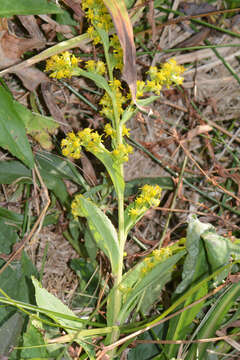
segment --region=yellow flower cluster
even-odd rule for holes
[[[106,137],[110,136],[112,139],[116,139],[116,130],[113,129],[110,123],[107,123],[104,128],[104,131],[106,135]],[[129,137],[130,135],[130,129],[128,128],[124,125],[123,124],[122,132],[122,136],[126,136]]]
[[[133,153],[133,147],[127,144],[119,144],[112,152],[113,157],[115,162],[118,164],[120,164],[124,162],[127,162],[129,158],[129,154]]]
[[[164,260],[165,260],[172,255],[172,250],[170,247],[166,247],[158,250],[155,250],[148,256],[143,260],[144,265],[141,270],[141,274],[144,275],[152,270],[158,263],[163,261]]]
[[[141,194],[137,197],[134,203],[134,206],[129,209],[129,215],[133,217],[137,217],[145,213],[150,207],[154,207],[158,206],[160,202],[160,198],[162,189],[157,185],[153,186],[151,185],[145,184],[142,188]]]
[[[45,72],[52,71],[52,72],[49,77],[58,78],[56,79],[66,78],[70,78],[75,75],[79,75],[79,71],[78,64],[81,60],[77,58],[72,54],[67,51],[63,53],[58,55],[54,55],[51,57],[46,61],[46,65]]]
[[[124,111],[122,106],[129,100],[122,94],[121,88],[122,89],[120,80],[115,79],[111,82],[109,82],[109,85],[113,92],[116,100],[118,114],[122,116],[123,111]],[[114,120],[114,113],[112,101],[110,97],[107,92],[106,92],[100,101],[100,105],[104,108],[99,112],[104,116],[111,120]]]
[[[115,34],[113,34],[110,39],[110,45],[113,49],[113,56],[115,63],[115,68],[120,70],[121,72],[123,68],[123,50],[120,43],[118,36]]]
[[[81,150],[83,145],[87,149],[85,150],[92,152],[93,154],[97,154],[105,149],[103,145],[102,146],[102,141],[101,137],[98,133],[93,131],[89,128],[85,128],[84,130],[80,131],[76,134],[72,132],[67,134],[67,138],[63,139],[61,143],[62,152],[64,156],[69,157],[71,157],[75,159],[79,159],[81,156]]]
[[[175,59],[169,59],[168,62],[164,63],[160,70],[155,66],[150,68],[148,72],[151,80],[147,80],[147,82],[141,81],[137,81],[137,98],[141,97],[146,92],[153,92],[158,95],[160,95],[160,92],[163,86],[166,86],[168,89],[172,84],[181,85],[184,79],[181,75],[184,73],[185,69],[182,65],[178,65]]]
[[[77,194],[71,204],[71,211],[75,219],[76,218],[79,216],[82,217],[86,216],[85,215],[82,210],[81,202],[81,198],[83,198],[83,196],[82,194],[78,194],[78,196]]]
[[[85,69],[90,72],[101,75],[104,75],[106,71],[106,68],[104,62],[100,61],[88,60],[85,65]]]
[[[86,16],[88,20],[92,25],[88,28],[87,32],[89,36],[93,41],[95,45],[102,42],[96,30],[97,29],[102,29],[108,32],[113,26],[112,20],[110,14],[109,14],[107,9],[104,4],[103,0],[82,0],[82,8],[85,12]]]

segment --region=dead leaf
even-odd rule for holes
[[[193,129],[188,132],[187,137],[184,141],[183,139],[184,143],[186,141],[191,141],[192,139],[193,138],[203,133],[204,133],[208,132],[212,130],[212,127],[208,125],[201,125],[197,126],[197,127]]]
[[[136,83],[137,79],[136,58],[136,51],[132,26],[127,10],[124,0],[103,0],[105,5],[108,9],[112,17],[115,27],[122,49],[123,49],[124,59],[123,58],[124,63],[123,78],[127,83],[130,89],[133,101],[136,102]]]
[[[6,30],[0,31],[0,69],[8,67],[21,61],[21,57],[26,51],[31,50],[37,48],[39,49],[45,45],[45,41],[41,38],[29,38],[31,39],[24,38],[20,38],[14,35],[15,34],[11,34]],[[31,91],[35,90],[40,83],[44,81],[48,81],[47,76],[41,71],[33,67],[20,70],[14,72],[22,81],[24,85],[27,89]]]

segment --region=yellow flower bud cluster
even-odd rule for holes
[[[150,68],[148,72],[150,79],[146,83],[143,81],[137,81],[137,98],[142,97],[145,92],[153,92],[157,95],[160,95],[160,92],[163,86],[166,86],[168,89],[172,84],[181,85],[184,79],[181,75],[184,73],[185,69],[182,65],[178,65],[175,59],[169,59],[168,62],[164,63],[160,70],[155,66]]]
[[[66,78],[70,78],[75,75],[79,74],[78,68],[78,64],[81,60],[77,58],[72,54],[67,51],[61,54],[57,55],[54,55],[51,57],[46,61],[46,65],[45,72],[52,71],[52,72],[49,77],[58,78],[56,79]]]
[[[88,60],[85,65],[85,69],[90,72],[101,75],[104,75],[106,71],[106,68],[104,62],[100,61]]]
[[[165,260],[169,257],[172,256],[172,250],[170,247],[166,247],[158,250],[155,250],[148,256],[143,260],[144,265],[141,270],[141,275],[143,276],[145,275],[153,269],[156,265]]]
[[[120,43],[118,36],[115,34],[113,34],[110,39],[110,45],[113,49],[113,56],[115,63],[115,68],[120,70],[121,72],[123,68],[123,50]]]
[[[150,207],[154,207],[158,206],[160,202],[160,198],[162,189],[157,185],[152,186],[152,185],[145,184],[142,188],[141,194],[137,197],[135,201],[133,206],[129,210],[129,215],[133,217],[137,217],[145,213]]]
[[[110,123],[107,123],[104,128],[104,131],[106,135],[107,138],[109,135],[112,139],[116,139],[116,135],[117,136],[116,130],[113,129]],[[122,132],[122,136],[126,136],[129,137],[130,135],[130,129],[128,128],[124,125],[123,124]]]
[[[118,164],[120,164],[124,162],[127,162],[129,158],[129,154],[133,153],[133,147],[127,144],[120,144],[112,151],[112,155],[114,159],[114,161]]]
[[[82,146],[84,146],[86,150],[92,152],[93,154],[97,154],[105,149],[102,143],[101,135],[100,135],[96,132],[92,131],[92,129],[88,128],[83,129],[85,130],[79,131],[76,135],[72,132],[67,134],[66,138],[62,140],[61,145],[63,155],[67,157],[71,157],[75,159],[79,159],[81,156],[81,152]]]
[[[114,96],[116,100],[117,109],[119,116],[120,114],[121,116],[124,111],[123,107],[122,106],[129,100],[122,93],[122,89],[120,80],[115,79],[111,82],[109,82],[109,85],[114,94]],[[107,92],[106,92],[100,101],[100,105],[104,108],[99,112],[104,116],[113,121],[114,119],[114,113],[112,101],[110,97]]]
[[[96,29],[102,29],[108,32],[113,26],[112,20],[110,14],[109,14],[107,9],[104,4],[103,0],[82,0],[82,8],[85,12],[86,17],[88,20],[92,25],[88,28],[87,32],[89,36],[93,41],[95,45],[99,43],[101,43],[101,41],[100,37],[97,32]]]
[[[71,204],[71,211],[75,219],[77,216],[81,216],[84,217],[84,214],[81,209],[81,198],[84,196],[80,194],[78,194],[78,196],[77,194]]]

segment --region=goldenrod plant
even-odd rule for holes
[[[107,338],[106,343],[111,343],[117,340],[119,336],[119,325],[123,324],[131,310],[138,300],[138,296],[132,299],[132,304],[123,311],[123,306],[126,301],[126,294],[124,295],[122,280],[124,272],[124,249],[128,233],[133,227],[151,207],[156,207],[160,204],[161,188],[157,185],[143,185],[139,195],[125,210],[124,203],[124,191],[125,187],[123,166],[133,151],[132,147],[124,139],[129,136],[130,131],[125,124],[138,110],[137,106],[132,100],[131,94],[125,91],[120,77],[116,77],[116,70],[121,70],[123,66],[122,50],[117,35],[112,33],[114,27],[107,9],[102,1],[83,0],[82,5],[90,25],[87,32],[95,45],[102,45],[104,50],[105,62],[91,60],[84,62],[68,52],[53,56],[46,62],[46,71],[50,72],[50,76],[59,79],[74,76],[82,76],[91,80],[99,87],[106,91],[100,101],[101,113],[108,121],[104,128],[104,135],[100,135],[97,131],[87,128],[76,133],[70,132],[61,144],[63,155],[75,159],[80,159],[82,148],[93,154],[102,162],[110,176],[117,195],[118,205],[118,226],[116,230],[110,220],[89,197],[84,196],[84,194],[76,195],[72,203],[72,214],[76,217],[83,217],[87,219],[90,230],[99,248],[107,255],[110,260],[114,285],[108,297],[107,312],[107,325],[116,326]],[[163,86],[168,87],[175,84],[180,85],[183,81],[184,67],[177,64],[173,58],[159,68],[155,66],[150,68],[147,74],[149,78],[146,82],[138,80],[136,98],[139,99],[154,92],[158,96]],[[137,282],[141,282],[147,274],[157,268],[173,252],[169,249],[162,251],[156,251],[142,263],[141,276]],[[180,251],[174,256],[169,269],[177,262],[184,252]],[[106,136],[111,138],[111,150],[104,144]],[[151,101],[156,100],[154,96]]]
[[[48,211],[50,202],[46,191],[50,191],[54,203],[55,196],[62,206],[69,224],[64,234],[80,255],[71,261],[71,267],[79,277],[80,291],[76,291],[70,308],[42,286],[45,259],[39,275],[23,250],[20,262],[9,265],[9,261],[0,260],[0,297],[0,355],[12,360],[25,359],[86,359],[95,360],[127,358],[133,360],[159,359],[210,360],[217,354],[207,353],[209,349],[225,354],[231,351],[225,341],[213,342],[220,327],[232,327],[239,315],[240,284],[231,280],[230,272],[239,273],[240,242],[218,235],[211,224],[201,223],[194,214],[189,216],[185,237],[176,240],[164,248],[160,239],[158,247],[147,251],[131,263],[127,241],[134,238],[133,229],[151,207],[155,209],[159,206],[164,187],[172,192],[174,184],[170,177],[167,186],[164,178],[135,179],[131,184],[138,185],[138,192],[130,192],[124,177],[124,166],[133,153],[128,124],[129,120],[141,110],[151,114],[149,105],[161,96],[161,91],[183,83],[184,68],[173,58],[160,65],[151,67],[143,75],[143,80],[137,80],[136,55],[132,26],[125,4],[130,3],[139,8],[140,1],[124,0],[81,0],[81,5],[89,24],[86,33],[53,46],[34,57],[41,61],[46,60],[45,74],[67,86],[73,77],[87,78],[88,88],[99,96],[98,107],[92,107],[105,121],[100,129],[88,127],[69,132],[61,142],[61,158],[53,153],[32,152],[26,133],[31,134],[45,149],[52,149],[51,137],[45,133],[46,128],[53,134],[56,126],[51,118],[35,114],[14,100],[5,86],[0,86],[0,120],[2,127],[0,133],[0,146],[19,159],[0,162],[0,184],[25,184],[27,198],[23,215],[0,207],[0,222],[2,234],[1,251],[9,251],[11,261],[12,246],[17,240],[17,230],[8,224],[11,220],[24,241],[26,232],[28,241],[41,225],[58,222],[57,216]],[[92,154],[105,169],[101,174],[102,183],[92,187],[87,184],[73,163],[82,157],[84,150]],[[43,210],[35,223],[35,216],[29,216],[29,204],[32,184],[42,189]],[[17,309],[28,322],[21,325],[17,345],[11,355],[2,348],[13,339],[4,334],[19,323]],[[71,51],[82,39],[92,42],[96,50],[93,58],[79,57],[79,52]],[[63,179],[77,183],[78,189],[71,199]],[[57,14],[62,7],[44,0],[39,0],[50,13],[53,5]],[[234,341],[238,341],[236,329],[228,330]],[[194,185],[183,176],[184,166],[180,176],[187,186]],[[224,202],[218,203],[223,210],[231,208]],[[154,344],[136,343],[142,341],[154,340]],[[27,0],[25,6],[33,5],[37,2]],[[9,293],[9,283],[14,284],[14,290]],[[31,304],[35,290],[35,305]],[[8,236],[10,241],[7,247],[5,240]],[[25,125],[21,124],[21,116],[25,121]],[[235,214],[240,214],[235,208]]]

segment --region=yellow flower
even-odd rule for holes
[[[79,71],[78,64],[81,60],[77,58],[72,54],[67,51],[59,55],[54,55],[46,61],[46,65],[45,72],[50,71],[51,71],[50,77],[57,78],[57,79],[66,78],[70,78],[74,75],[78,75]]]
[[[90,60],[86,62],[85,67],[89,72],[92,72],[101,75],[105,74],[106,70],[104,62],[100,61],[98,61]]]
[[[133,150],[132,146],[128,145],[129,144],[123,145],[125,144],[119,144],[112,152],[112,154],[114,158],[115,162],[117,162],[119,164],[123,163],[128,161],[128,154],[130,154],[134,151]]]

